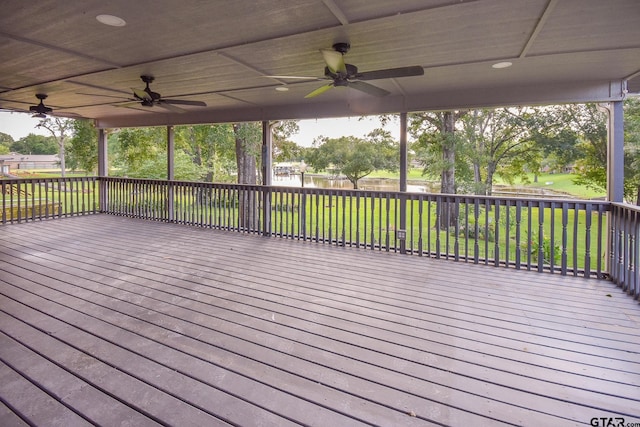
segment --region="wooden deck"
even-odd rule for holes
[[[208,426],[223,425],[258,426],[314,425],[325,426],[377,425],[396,426],[450,425],[457,426],[517,425],[543,426],[588,425],[592,417],[624,417],[627,423],[640,422],[640,305],[608,282],[565,277],[348,248],[341,248],[102,215],[0,226],[0,425]]]

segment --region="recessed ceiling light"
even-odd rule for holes
[[[513,65],[512,62],[506,61],[502,62],[499,62],[492,65],[492,68],[497,69],[501,69],[510,67]]]
[[[107,25],[117,27],[121,27],[126,25],[126,23],[122,18],[112,15],[105,14],[101,14],[101,15],[96,16],[96,18],[99,22],[104,24]]]
[[[277,86],[275,89],[276,91],[283,92],[289,91],[289,88],[285,86]]]

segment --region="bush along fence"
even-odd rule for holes
[[[640,211],[633,206],[602,201],[529,199],[479,196],[241,185],[118,178],[67,178],[2,181],[2,224],[101,212],[109,214],[312,242],[499,266],[586,277],[609,277],[635,297],[639,295],[638,248],[640,229]]]

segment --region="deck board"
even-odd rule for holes
[[[609,282],[475,265],[374,251],[239,234],[101,215],[2,227],[0,246],[0,327],[2,346],[3,373],[36,383],[33,399],[56,399],[67,384],[69,397],[61,407],[101,425],[109,415],[112,420],[138,420],[132,424],[226,425],[488,425],[576,425],[588,423],[590,418],[615,413],[640,422],[640,306]],[[83,389],[92,406],[74,398],[74,386]],[[42,376],[46,365],[56,366],[49,377],[28,376],[29,368]],[[0,401],[16,395],[2,382]],[[10,362],[18,353],[34,363],[22,365]]]

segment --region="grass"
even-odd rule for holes
[[[564,193],[585,199],[592,199],[606,196],[606,192],[594,190],[583,186],[577,185],[573,182],[576,177],[575,175],[566,173],[567,174],[545,174],[538,176],[538,182],[533,182],[534,178],[532,174],[529,178],[529,183],[516,183],[516,185],[520,185],[531,188],[544,188],[552,190],[556,192]]]
[[[28,179],[57,178],[61,177],[60,169],[55,169],[51,170],[47,169],[36,169],[34,170],[14,170],[11,172],[13,175],[23,179]],[[91,176],[84,172],[67,171],[64,177],[80,177]]]
[[[557,193],[564,193],[571,196],[583,199],[591,199],[600,198],[606,196],[606,192],[591,189],[584,186],[576,185],[573,181],[577,176],[567,173],[562,174],[542,174],[538,176],[537,182],[534,182],[534,175],[530,174],[526,181],[518,180],[512,186],[496,176],[495,184],[519,188],[536,188],[552,190]],[[399,179],[399,173],[395,172],[381,171],[375,171],[366,178],[378,178]],[[433,181],[422,175],[422,169],[413,168],[408,171],[408,180]]]

